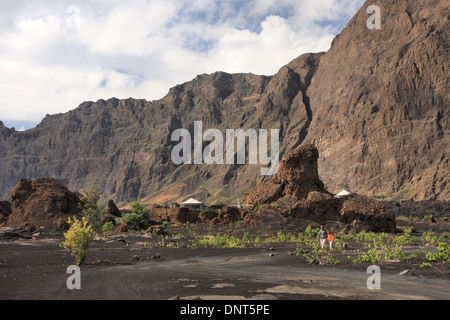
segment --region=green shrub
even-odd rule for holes
[[[102,217],[106,212],[106,208],[101,204],[99,202],[100,197],[98,191],[94,185],[91,185],[89,188],[83,191],[84,195],[81,199],[80,210],[81,208],[81,216],[86,218],[88,223],[96,232],[100,232],[102,227]]]
[[[77,266],[84,264],[86,256],[92,241],[97,235],[94,229],[90,226],[86,217],[83,217],[81,221],[75,218],[69,218],[68,222],[70,226],[69,230],[64,235],[65,240],[61,245],[62,248],[68,249],[73,257],[75,257]]]
[[[309,224],[307,228],[306,228],[304,233],[311,239],[316,239],[318,235],[319,229],[320,228],[312,229],[310,225]]]
[[[110,222],[105,222],[102,227],[102,233],[105,234],[110,234],[114,232],[115,230],[115,228],[113,222],[109,221]]]
[[[132,204],[132,211],[130,214],[126,214],[124,217],[127,222],[135,226],[136,229],[140,230],[147,229],[149,226],[149,221],[151,217],[150,213],[145,207],[140,204],[140,200],[138,199],[137,201]]]
[[[251,237],[249,233],[250,232],[245,232],[243,236],[243,237],[242,241],[248,243],[252,242],[251,241]]]
[[[445,267],[450,268],[450,245],[447,243],[439,243],[438,246],[439,253],[427,253],[426,258],[428,261],[433,262],[442,262],[447,266]]]
[[[424,246],[434,246],[437,242],[438,239],[434,232],[432,230],[428,230],[422,234],[422,242]]]
[[[338,239],[344,241],[348,241],[353,240],[356,236],[355,230],[351,229],[350,232],[346,233],[339,233],[335,235],[335,239]]]

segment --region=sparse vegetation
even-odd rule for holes
[[[70,228],[64,235],[65,240],[60,246],[69,250],[71,254],[76,260],[76,264],[80,265],[84,264],[88,250],[92,241],[97,235],[95,231],[89,223],[87,218],[83,217],[81,221],[75,218],[69,218],[68,221]]]
[[[245,243],[246,241],[240,239],[234,236],[217,234],[216,236],[205,237],[198,239],[196,243],[193,244],[194,248],[195,247],[199,245],[207,247],[222,248],[243,248],[245,247]]]
[[[393,235],[384,233],[362,232],[357,235],[358,242],[367,250],[366,253],[360,254],[355,260],[349,256],[349,259],[356,263],[360,263],[365,262],[377,264],[382,266],[388,262],[395,261],[403,261],[411,257],[405,254],[402,249],[406,245],[412,241],[414,237],[411,234],[413,229],[406,229],[402,235]]]
[[[110,222],[105,222],[102,227],[102,233],[105,234],[112,234],[114,232],[115,228],[113,222],[109,221]]]
[[[81,216],[85,218],[90,226],[97,232],[100,232],[102,229],[102,217],[106,212],[106,208],[99,201],[100,197],[98,191],[94,185],[91,185],[89,188],[83,191],[84,195],[81,199],[82,204],[80,206],[81,212]]]
[[[412,229],[407,227],[402,234],[393,234],[362,231],[357,233],[352,229],[345,233],[341,232],[334,234],[334,239],[332,249],[329,248],[328,243],[322,249],[317,238],[319,228],[314,228],[310,225],[301,232],[295,233],[281,229],[277,233],[270,235],[252,234],[239,222],[230,222],[224,226],[223,231],[213,231],[214,227],[210,226],[202,232],[197,223],[192,224],[188,220],[183,226],[181,230],[186,230],[175,236],[171,235],[159,236],[158,241],[146,242],[145,248],[251,248],[256,247],[271,249],[276,245],[287,246],[292,244],[296,247],[292,253],[303,259],[310,264],[329,265],[339,264],[346,257],[355,264],[366,263],[376,264],[382,267],[388,264],[408,261],[419,256],[424,258],[423,263],[418,265],[423,270],[440,266],[448,266],[448,243],[444,240],[448,238],[448,233],[443,232],[439,235],[430,230],[423,233],[415,243],[419,243],[428,248],[428,252],[422,251],[404,253],[404,248],[417,238],[412,233]],[[146,229],[150,213],[140,204],[139,200],[132,205],[132,213],[125,216],[127,222],[133,223],[137,229]],[[346,249],[350,244],[357,247],[360,252],[347,255]],[[102,231],[106,233],[113,231],[112,224],[104,223]],[[165,220],[162,224],[165,227],[173,227]],[[439,241],[439,248],[435,247]],[[432,251],[438,249],[439,253]]]
[[[428,247],[433,246],[435,245],[438,240],[437,236],[435,236],[435,234],[432,230],[428,230],[422,234],[422,241],[423,245]]]
[[[130,214],[126,214],[124,217],[127,222],[135,226],[135,228],[139,230],[143,230],[149,227],[149,220],[151,217],[150,213],[145,207],[140,204],[140,199],[137,200],[137,201],[132,204],[132,211]]]
[[[320,265],[337,264],[341,262],[333,256],[333,251],[325,249],[326,248],[322,249],[318,241],[313,240],[308,238],[305,243],[310,249],[297,248],[297,255],[305,259],[311,264],[318,264]]]
[[[447,243],[442,242],[438,244],[437,248],[439,251],[438,253],[434,253],[430,252],[426,254],[426,259],[430,262],[435,262],[443,264],[447,269],[450,269],[450,245]]]

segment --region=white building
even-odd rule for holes
[[[204,208],[204,204],[201,202],[193,198],[190,198],[190,199],[180,204],[182,205],[179,206],[188,208],[190,209],[199,210],[203,210]]]
[[[351,194],[352,193],[348,191],[344,189],[345,190],[343,190],[336,195],[335,194],[335,198],[340,198]]]

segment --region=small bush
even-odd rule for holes
[[[110,234],[114,232],[115,228],[113,222],[109,221],[110,222],[105,222],[102,227],[102,233],[105,234]]]
[[[438,246],[439,253],[428,253],[426,256],[427,260],[431,262],[442,262],[447,266],[445,267],[450,268],[450,245],[447,243],[439,243]]]
[[[84,195],[81,199],[81,204],[79,206],[81,210],[81,216],[86,218],[89,224],[96,232],[100,232],[102,228],[102,216],[106,213],[106,209],[103,205],[99,203],[100,196],[98,191],[94,185],[91,185],[89,188],[83,191]]]
[[[83,217],[81,221],[75,218],[69,218],[68,222],[70,226],[68,232],[64,233],[65,240],[60,247],[70,250],[71,254],[76,260],[76,264],[80,265],[84,264],[86,256],[92,241],[97,235],[93,228],[89,225],[87,217]]]
[[[309,249],[297,248],[296,255],[301,257],[307,261],[311,264],[315,264],[316,263],[320,265],[338,264],[341,262],[335,258],[332,252],[325,249],[326,248],[322,249],[318,241],[313,239],[306,239],[305,243]]]
[[[124,217],[127,222],[134,225],[136,229],[140,230],[147,229],[149,226],[149,220],[151,217],[150,213],[145,207],[140,204],[140,200],[137,201],[132,204],[132,211],[130,214],[126,214]]]
[[[438,239],[434,232],[432,230],[428,230],[422,234],[422,242],[424,246],[428,246],[433,247],[437,243]]]
[[[320,228],[312,229],[310,225],[308,225],[308,226],[305,230],[305,234],[311,239],[316,239],[318,235],[319,229]]]
[[[251,241],[251,237],[249,233],[250,232],[245,232],[243,236],[243,237],[242,241],[248,243],[252,242]]]

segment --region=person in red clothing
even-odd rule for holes
[[[327,234],[327,238],[329,245],[331,251],[332,249],[332,245],[334,237],[330,231],[328,231]]]

